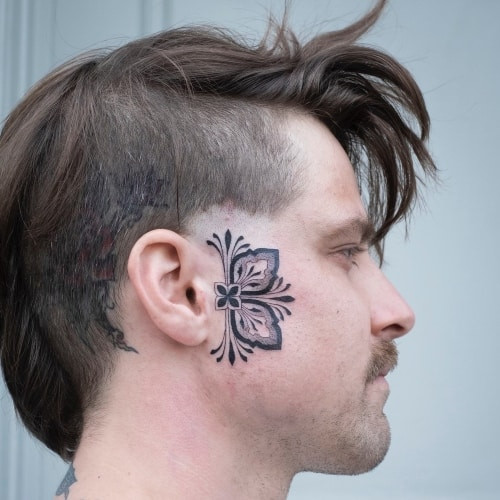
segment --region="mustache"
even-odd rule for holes
[[[367,384],[373,382],[381,373],[385,374],[390,372],[397,366],[398,358],[398,351],[395,342],[393,341],[382,340],[375,344],[373,350],[372,358],[368,367],[366,377]]]

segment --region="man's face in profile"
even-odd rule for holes
[[[356,474],[372,469],[385,457],[390,441],[389,425],[383,409],[390,390],[384,376],[396,365],[397,354],[392,340],[410,330],[415,322],[412,311],[384,276],[368,252],[372,232],[360,196],[354,172],[345,153],[338,142],[324,126],[312,118],[298,117],[290,121],[288,135],[297,150],[297,162],[304,174],[301,195],[276,216],[249,225],[244,234],[249,241],[279,249],[280,257],[280,275],[291,284],[290,292],[296,300],[290,306],[292,313],[283,323],[283,342],[281,350],[274,352],[260,350],[245,362],[231,367],[225,362],[214,367],[223,371],[230,381],[222,392],[238,396],[228,402],[236,420],[246,420],[244,432],[259,434],[267,431],[271,441],[277,441],[288,450],[290,460],[299,469],[339,473]],[[244,400],[246,407],[238,407]]]

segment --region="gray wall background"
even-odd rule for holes
[[[386,271],[418,313],[415,331],[400,341],[400,366],[390,378],[392,393],[386,408],[393,428],[393,444],[385,462],[371,473],[357,477],[338,477],[304,474],[295,477],[289,499],[500,499],[500,407],[498,383],[500,336],[498,323],[500,291],[499,238],[499,199],[500,173],[497,148],[500,142],[499,101],[500,2],[493,0],[392,0],[382,20],[364,41],[383,47],[409,66],[424,91],[433,122],[431,147],[444,181],[441,188],[428,191],[427,205],[413,219],[409,242],[405,242],[402,229],[391,236],[388,243]],[[69,56],[89,48],[118,45],[143,34],[191,22],[216,22],[247,33],[261,34],[269,8],[280,14],[284,0],[213,0],[0,0],[0,120],[32,83]],[[16,420],[8,394],[0,382],[0,496],[2,500],[46,499],[52,496],[66,468],[60,460],[28,436]],[[370,7],[371,0],[294,0],[291,11],[291,23],[300,34],[312,26],[319,31],[344,26]]]

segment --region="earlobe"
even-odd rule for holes
[[[207,303],[203,287],[203,280],[197,273],[195,249],[190,242],[173,231],[161,229],[157,229],[144,234],[136,241],[130,253],[128,263],[128,274],[137,297],[153,324],[162,332],[176,342],[189,346],[199,345],[205,340],[208,334],[207,322],[208,316]]]

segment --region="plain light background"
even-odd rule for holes
[[[392,393],[386,408],[393,429],[393,443],[385,461],[374,471],[359,477],[334,477],[307,473],[296,476],[288,496],[292,500],[319,499],[435,499],[480,500],[500,498],[500,407],[498,381],[500,347],[499,314],[500,306],[499,217],[500,71],[500,2],[493,0],[391,0],[381,20],[363,41],[386,49],[409,67],[423,90],[432,119],[431,149],[443,176],[441,188],[427,190],[427,204],[414,216],[407,243],[401,229],[388,239],[386,272],[417,312],[417,323],[412,333],[399,341],[400,365],[390,378]],[[91,47],[114,46],[146,33],[194,22],[210,22],[225,25],[258,38],[270,8],[279,16],[284,0],[247,1],[243,0],[0,0],[0,120],[33,82],[68,57]],[[5,500],[39,500],[51,498],[67,466],[28,436],[16,421],[5,386],[0,385],[0,499]],[[339,28],[355,20],[373,4],[371,0],[295,0],[291,6],[291,24],[299,34]]]

